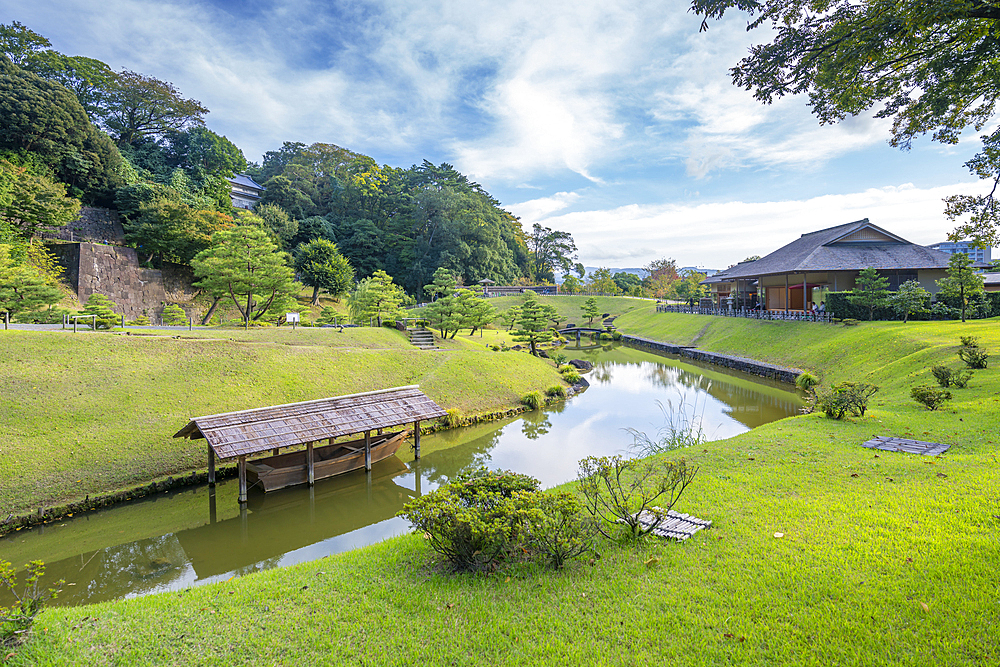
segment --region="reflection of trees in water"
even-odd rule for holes
[[[522,434],[530,440],[535,440],[542,436],[547,434],[552,426],[547,414],[540,410],[524,413],[522,421]]]
[[[588,381],[600,384],[609,384],[613,377],[613,368],[616,364],[604,362],[600,362],[595,364],[593,369],[587,376]]]
[[[67,605],[77,605],[123,597],[130,594],[143,594],[170,583],[186,572],[188,560],[183,549],[173,534],[126,543],[52,562],[46,562],[46,574],[41,583],[45,584],[63,579],[76,585],[63,587],[57,602],[60,606]],[[0,605],[6,606],[10,602],[0,595]]]
[[[479,467],[487,466],[491,460],[490,452],[499,442],[503,429],[498,429],[481,437],[464,444],[446,449],[436,451],[423,456],[420,463],[423,478],[435,484],[443,484],[463,470]]]

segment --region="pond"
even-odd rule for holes
[[[616,345],[588,349],[568,347],[569,357],[590,360],[596,367],[585,375],[592,387],[570,400],[511,419],[425,435],[422,439],[422,459],[414,462],[407,445],[394,457],[375,465],[371,473],[357,472],[318,482],[314,488],[290,488],[267,494],[253,492],[244,510],[239,507],[235,480],[169,492],[0,537],[0,557],[19,566],[34,558],[46,561],[46,581],[64,579],[67,583],[55,604],[84,604],[194,586],[270,568],[291,565],[366,545],[407,532],[407,522],[395,516],[407,501],[440,486],[460,471],[479,465],[528,473],[549,487],[575,479],[580,458],[628,452],[634,438],[624,429],[633,428],[654,438],[665,423],[677,426],[692,420],[709,440],[728,438],[765,423],[796,414],[802,400],[790,387],[740,373]],[[1,594],[0,605],[10,604]]]

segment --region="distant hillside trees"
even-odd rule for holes
[[[45,80],[0,58],[0,149],[7,149],[20,154],[32,153],[78,196],[89,202],[109,203],[115,189],[125,184],[122,157],[110,139],[93,126],[76,97],[61,84]]]

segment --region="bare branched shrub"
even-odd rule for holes
[[[579,462],[579,486],[590,514],[598,520],[597,529],[603,536],[613,539],[613,526],[618,523],[626,528],[628,537],[634,540],[648,533],[659,525],[679,499],[698,471],[698,467],[689,467],[685,460],[669,461],[659,458],[636,459],[617,456],[607,457],[587,457]],[[640,523],[639,516],[645,510],[658,518],[652,525],[645,526]]]

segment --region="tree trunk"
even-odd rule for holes
[[[213,302],[210,308],[204,317],[201,323],[202,326],[207,326],[216,309],[218,304],[223,297],[219,296],[214,298]]]
[[[312,297],[312,306],[319,306],[319,296],[320,286],[314,286],[314,291]]]

